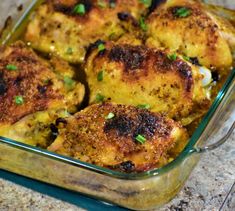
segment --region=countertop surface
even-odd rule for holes
[[[176,197],[169,203],[160,209],[160,211],[203,210],[211,211],[216,210],[235,210],[235,184],[234,186],[235,178],[235,133],[233,133],[227,142],[219,148],[213,151],[204,154],[183,188]],[[40,210],[83,210],[84,206],[80,206],[79,202],[75,202],[76,205],[65,202],[44,194],[37,192],[14,183],[5,179],[0,179],[0,209],[1,211],[10,210],[31,210],[35,211]],[[93,208],[87,208],[90,210],[98,210]],[[105,205],[103,210],[107,209]],[[1,171],[0,173],[0,178],[1,178]]]

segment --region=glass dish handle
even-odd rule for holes
[[[225,135],[217,141],[214,143],[207,146],[201,147],[195,147],[193,151],[199,153],[201,153],[213,150],[217,148],[227,141],[230,136],[235,128],[235,120],[232,125]]]

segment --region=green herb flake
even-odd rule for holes
[[[115,114],[111,112],[104,118],[108,120],[109,119],[111,119],[115,117]]]
[[[22,105],[24,102],[24,100],[22,96],[15,96],[14,99],[16,105]]]
[[[139,25],[142,30],[146,32],[148,28],[146,23],[145,22],[145,18],[143,17],[141,17],[139,21]]]
[[[105,50],[105,45],[102,43],[101,42],[98,46],[98,50],[99,52]]]
[[[152,1],[153,0],[139,0],[139,2],[143,4],[147,7],[149,7],[151,5]]]
[[[184,56],[183,57],[184,60],[189,62],[190,61],[190,57]]]
[[[183,18],[187,17],[191,14],[191,10],[190,9],[185,7],[180,7],[182,8],[178,8],[175,12],[175,16],[178,17]]]
[[[97,75],[97,81],[103,81],[104,73],[104,71],[102,69]]]
[[[71,55],[73,54],[73,48],[69,47],[70,48],[67,48],[66,54]]]
[[[99,0],[98,3],[97,3],[100,8],[106,8],[107,7],[106,2],[102,1],[104,0]]]
[[[138,134],[140,135],[138,135],[135,137],[136,141],[137,141],[142,144],[144,144],[146,140],[146,138],[142,135]]]
[[[13,71],[18,70],[17,66],[16,66],[12,64],[8,64],[6,67],[7,70]]]
[[[172,53],[174,54],[167,55],[168,59],[171,59],[169,60],[175,61],[177,58],[177,54],[176,53]]]
[[[85,15],[86,11],[84,4],[78,4],[74,7],[73,12],[73,13],[78,14],[82,16]]]
[[[150,109],[151,106],[148,104],[139,104],[137,107],[141,109]]]
[[[116,3],[113,1],[114,2],[110,2],[109,6],[110,4],[110,8],[115,8],[116,7]]]
[[[104,101],[105,97],[99,93],[96,95],[96,101],[97,103],[102,102]]]
[[[44,85],[48,85],[50,83],[51,79],[45,79],[43,82]]]
[[[67,89],[71,89],[74,88],[75,84],[75,81],[71,78],[68,76],[64,76],[64,82]]]

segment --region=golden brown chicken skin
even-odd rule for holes
[[[73,63],[79,63],[83,62],[87,47],[92,43],[99,39],[112,40],[117,40],[124,34],[128,34],[132,27],[138,27],[138,20],[141,14],[147,10],[145,4],[144,4],[137,0],[109,0],[95,1],[88,0],[84,1],[80,0],[72,0],[68,1],[62,0],[48,0],[46,3],[41,5],[32,17],[27,29],[25,36],[25,40],[31,43],[32,47],[42,52],[58,54],[61,58]]]
[[[21,138],[20,133],[24,131],[23,127],[31,127],[36,124],[34,118],[27,116],[32,114],[36,116],[41,112],[45,112],[48,114],[39,114],[46,116],[46,121],[61,110],[75,112],[76,110],[76,106],[80,104],[84,95],[84,86],[76,82],[71,78],[74,74],[72,69],[64,62],[54,59],[49,62],[40,58],[22,42],[18,42],[7,47],[3,47],[0,51],[0,134],[9,137],[19,137],[15,133],[14,127],[17,126],[20,138],[25,140],[24,133]],[[41,121],[43,124],[43,118],[42,117]],[[17,122],[20,122],[19,126]]]
[[[189,57],[197,58],[200,64],[212,69],[218,69],[222,73],[232,66],[232,55],[229,44],[233,45],[231,39],[231,33],[233,38],[235,35],[233,27],[221,18],[215,18],[216,16],[205,9],[203,5],[199,1],[191,0],[168,0],[159,5],[150,16],[145,20],[148,27],[148,36],[147,45],[156,47],[161,46],[181,53]],[[230,34],[230,38],[226,35]],[[231,46],[232,49],[235,46]]]
[[[104,100],[109,100],[116,103],[139,106],[148,105],[152,111],[164,113],[170,117],[179,120],[190,115],[194,116],[189,122],[194,118],[197,113],[205,112],[209,106],[210,102],[208,94],[209,92],[208,88],[202,86],[202,80],[203,76],[199,73],[199,68],[183,60],[180,56],[173,53],[158,49],[154,49],[143,46],[117,45],[109,42],[105,44],[105,51],[99,51],[94,45],[93,50],[88,52],[87,59],[85,65],[85,69],[90,90],[90,104]]]
[[[67,119],[59,125],[59,135],[55,141],[48,149],[57,153],[75,158],[80,160],[86,162],[120,171],[129,172],[135,172],[146,171],[158,167],[167,163],[169,156],[168,152],[177,144],[181,143],[181,150],[186,144],[188,137],[186,130],[181,127],[180,124],[157,113],[152,113],[145,109],[139,109],[135,107],[115,104],[111,103],[106,103],[102,104],[95,104]]]
[[[230,10],[216,6],[209,5],[205,4],[203,4],[204,7],[207,12],[208,16],[217,24],[221,35],[227,42],[228,43],[232,53],[233,59],[233,67],[235,64],[235,20],[235,12],[234,10]]]

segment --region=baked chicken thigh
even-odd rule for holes
[[[108,100],[117,103],[138,106],[142,107],[146,105],[153,111],[162,113],[172,118],[183,121],[182,118],[191,115],[184,124],[188,124],[197,116],[205,112],[210,104],[210,91],[207,85],[210,81],[210,77],[203,86],[204,77],[200,72],[200,68],[191,64],[178,55],[173,53],[158,49],[148,48],[144,46],[118,45],[109,42],[105,44],[105,50],[101,51],[95,46],[89,51],[85,65],[85,69],[90,90],[90,104],[101,101]],[[210,70],[206,70],[210,74]]]
[[[124,34],[127,34],[133,26],[138,25],[138,21],[140,14],[147,10],[145,4],[137,0],[76,0],[65,1],[67,0],[48,0],[43,4],[41,5],[33,16],[28,26],[25,36],[25,40],[31,43],[32,47],[40,51],[48,53],[54,53],[66,60],[73,63],[79,63],[83,62],[87,47],[92,43],[99,39],[116,40]]]
[[[139,109],[135,107],[115,104],[111,103],[106,103],[102,104],[97,104],[90,106],[74,115],[66,119],[58,126],[59,130],[59,134],[57,138],[48,149],[52,151],[66,156],[70,156],[77,159],[104,167],[126,172],[146,171],[164,165],[169,161],[170,157],[169,151],[174,147],[181,151],[184,147],[187,141],[188,137],[186,130],[182,128],[179,124],[170,119],[164,117],[157,113],[152,113],[145,109]]]
[[[147,45],[157,47],[161,46],[176,51],[188,57],[197,58],[200,64],[207,67],[207,68],[219,70],[222,75],[232,66],[232,51],[234,51],[235,43],[235,31],[232,25],[227,21],[218,16],[209,10],[200,1],[194,0],[167,0],[158,5],[151,15],[146,18],[146,22],[148,30],[148,36]]]
[[[68,116],[68,111],[72,112],[76,112],[77,110],[76,106],[80,104],[84,95],[84,87],[82,84],[75,82],[72,78],[74,73],[67,63],[54,59],[49,62],[40,58],[22,42],[17,42],[0,50],[0,135],[4,136],[36,145],[36,140],[45,141],[43,132],[50,131],[50,128],[46,128],[46,124],[50,125],[57,118],[60,116]]]

